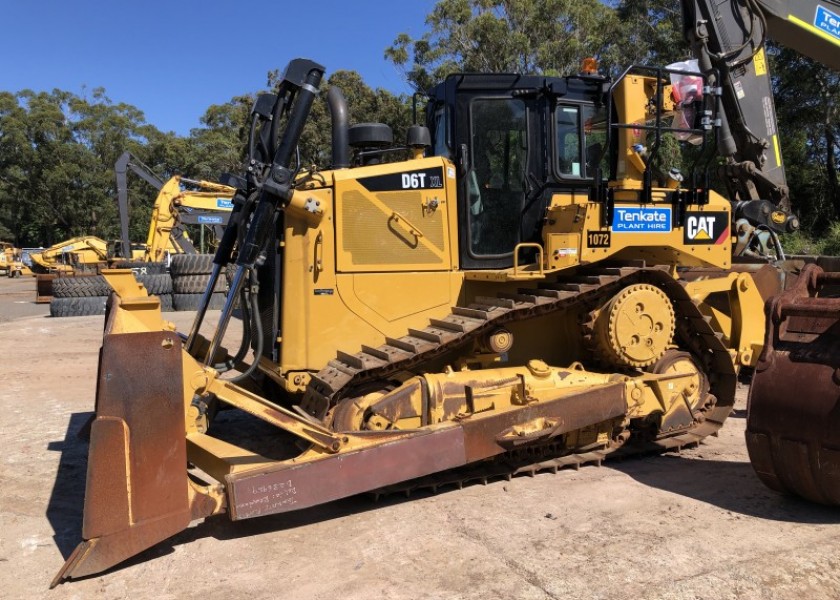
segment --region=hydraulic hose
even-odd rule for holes
[[[251,345],[251,314],[248,295],[244,286],[240,293],[240,303],[243,315],[243,323],[242,340],[235,356],[231,359],[213,365],[213,368],[220,373],[224,373],[231,370],[244,359]]]
[[[253,361],[246,371],[230,379],[231,382],[236,383],[242,381],[251,376],[257,368],[264,349],[264,335],[259,313],[258,293],[250,293],[251,299],[251,315],[254,321],[253,326],[254,333],[256,334],[256,345],[254,348],[254,357]]]

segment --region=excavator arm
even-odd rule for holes
[[[779,138],[765,43],[769,37],[834,69],[840,69],[840,4],[835,0],[797,0],[790,2],[775,0],[682,0],[684,32],[702,71],[710,74],[710,83],[722,92],[718,114],[720,119],[718,150],[726,160],[722,174],[730,189],[730,197],[734,201],[736,218],[746,218],[751,224],[768,227],[780,234],[798,229],[798,221],[791,211],[789,190],[786,179]]]
[[[132,255],[129,232],[129,216],[127,174],[129,169],[160,192],[164,182],[154,174],[148,167],[127,150],[120,156],[115,164],[116,179],[121,231],[121,240],[123,248],[123,256],[130,260]]]
[[[40,252],[29,254],[34,264],[44,272],[48,272],[62,264],[61,260],[63,256],[74,254],[80,263],[88,263],[105,262],[107,258],[107,243],[96,236],[81,236],[60,242]]]
[[[232,199],[236,189],[222,184],[206,181],[198,181],[176,176],[166,182],[161,188],[154,204],[147,239],[145,261],[162,261],[170,244],[174,244],[183,251],[194,253],[195,249],[189,239],[184,235],[182,224],[197,224],[220,225],[226,224],[233,207]]]
[[[176,176],[164,182],[147,166],[127,150],[119,158],[115,164],[123,255],[128,258],[132,256],[129,235],[129,212],[127,174],[130,170],[159,191],[154,204],[147,239],[144,261],[162,261],[167,250],[173,247],[181,252],[196,253],[196,249],[185,233],[183,224],[204,224],[214,226],[224,226],[232,209],[234,188],[214,182],[194,180]]]

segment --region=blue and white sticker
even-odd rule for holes
[[[840,15],[829,10],[822,6],[818,5],[815,16],[814,25],[821,30],[838,39],[840,39]]]
[[[198,223],[205,224],[222,224],[224,219],[220,216],[197,216]]]
[[[233,203],[232,201],[227,199],[217,198],[217,206],[218,208],[229,209],[233,209]]]
[[[615,207],[613,211],[612,231],[618,233],[667,233],[672,231],[671,207]]]

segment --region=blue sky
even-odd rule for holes
[[[165,131],[188,134],[209,105],[227,102],[234,95],[263,89],[269,69],[282,69],[291,58],[303,56],[326,65],[328,74],[340,69],[357,70],[368,84],[398,93],[410,92],[401,73],[382,54],[401,31],[417,37],[425,31],[425,17],[435,4],[434,0],[329,0],[311,1],[137,0],[131,1],[55,0],[0,0],[4,24],[0,42],[0,91],[63,89],[77,94],[103,86],[113,102],[125,102],[142,109],[148,122]]]

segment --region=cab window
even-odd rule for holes
[[[441,106],[435,110],[434,123],[434,155],[449,158],[451,159],[451,152],[448,145],[447,132],[447,122],[445,107]]]
[[[559,105],[555,113],[555,125],[557,149],[557,167],[560,174],[565,176],[578,177],[583,177],[583,168],[581,158],[581,143],[580,110],[578,106]]]
[[[599,161],[602,169],[607,169],[608,161],[606,155],[603,151],[606,145],[606,132],[607,122],[605,107],[570,105],[559,104],[555,110],[555,169],[562,178],[593,178]]]
[[[527,137],[526,107],[523,100],[507,98],[474,99],[471,105],[471,167],[467,180],[469,208],[468,212],[470,253],[474,256],[501,256],[511,252],[519,240],[519,229],[525,184]]]

